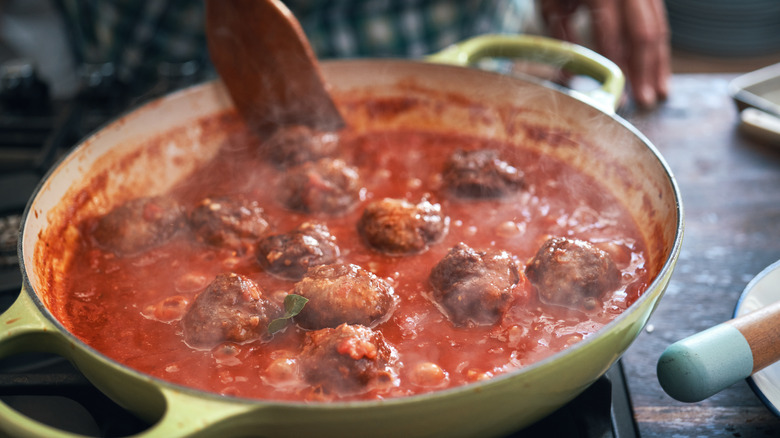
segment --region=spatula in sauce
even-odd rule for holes
[[[250,126],[262,136],[267,136],[280,126],[303,125],[322,131],[334,131],[344,126],[344,122],[328,91],[313,51],[297,19],[279,0],[206,0],[206,32],[208,47],[212,62],[225,85],[235,106]]]

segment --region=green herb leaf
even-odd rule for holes
[[[295,294],[288,294],[284,300],[284,306],[285,312],[283,316],[274,320],[269,324],[268,329],[269,333],[273,334],[285,328],[289,319],[299,314],[309,300],[302,296]]]
[[[293,294],[288,294],[285,298],[284,302],[285,312],[285,318],[289,318],[295,316],[300,313],[306,304],[309,300],[301,295]]]

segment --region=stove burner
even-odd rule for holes
[[[0,266],[14,266],[18,265],[17,253],[16,253],[18,237],[21,221],[21,214],[13,214],[5,217],[0,217]]]
[[[58,356],[43,354],[25,354],[0,361],[0,399],[11,407],[30,418],[61,430],[88,436],[113,437],[129,436],[147,429],[149,425],[123,409],[99,391],[78,371],[69,362]]]
[[[634,420],[627,386],[622,367],[622,363],[618,361],[599,379],[585,391],[572,401],[539,422],[521,431],[511,435],[506,438],[530,438],[553,437],[584,438],[637,438],[638,434]]]
[[[48,85],[40,79],[35,65],[30,59],[18,58],[4,62],[0,67],[0,103],[6,107],[18,111],[29,113],[39,113],[48,111],[50,101]]]

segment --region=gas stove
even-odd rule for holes
[[[17,238],[22,214],[27,202],[41,179],[52,165],[79,140],[126,107],[127,101],[120,87],[107,86],[112,77],[105,75],[101,78],[96,78],[94,72],[84,69],[84,87],[82,92],[70,99],[51,99],[47,84],[40,79],[32,62],[23,58],[5,60],[0,66],[0,294],[0,304],[7,304],[21,287],[21,279],[16,252]],[[97,92],[112,89],[110,94]]]
[[[24,60],[12,60],[0,65],[0,312],[6,310],[19,294],[22,281],[16,252],[18,234],[22,215],[27,202],[39,182],[59,158],[83,138],[109,120],[144,101],[186,85],[209,78],[209,74],[201,74],[190,65],[169,65],[161,67],[161,80],[155,85],[142,91],[118,82],[109,64],[82,66],[80,71],[84,84],[80,93],[71,99],[59,100],[49,98],[46,84],[38,79],[31,64]],[[69,432],[93,436],[128,436],[145,430],[149,425],[122,409],[91,385],[87,379],[64,358],[46,354],[25,354],[0,360],[0,400],[31,418]],[[557,436],[591,438],[631,438],[637,436],[628,390],[619,361],[608,372],[577,398],[545,419],[526,429],[509,436],[517,438]]]

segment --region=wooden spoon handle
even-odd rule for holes
[[[206,34],[210,56],[235,105],[251,127],[263,135],[269,134],[280,125],[301,124],[317,129],[336,130],[344,126],[344,122],[328,91],[313,52],[299,23],[292,14],[279,0],[206,0]]]
[[[718,325],[677,342],[668,347],[661,356],[657,365],[657,371],[659,382],[667,394],[680,401],[691,402],[700,401],[745,378],[780,359],[780,301]]]
[[[760,370],[780,359],[780,301],[726,322],[736,328],[744,337],[751,347],[753,366],[751,374]]]

